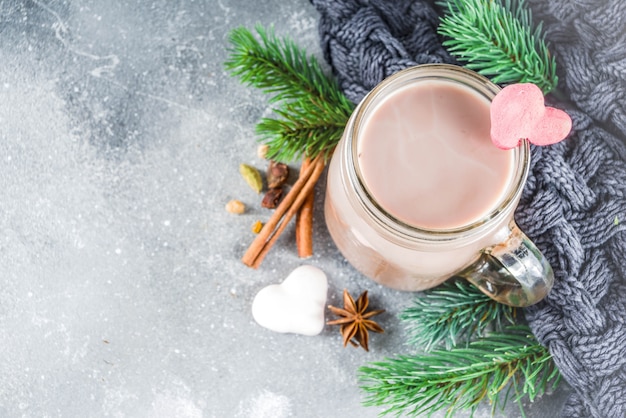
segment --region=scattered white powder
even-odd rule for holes
[[[183,418],[203,418],[203,411],[189,399],[181,397],[174,397],[165,395],[163,396],[158,396],[154,401],[152,406],[153,408],[151,416],[153,418],[168,418],[172,417]]]
[[[236,418],[285,418],[291,416],[291,402],[286,396],[273,393],[267,390],[265,390],[250,399],[244,400],[240,403]]]

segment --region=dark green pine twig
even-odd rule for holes
[[[258,88],[265,92],[273,95],[270,101],[277,106],[274,110],[279,118],[263,118],[256,127],[261,140],[269,145],[268,157],[280,161],[287,162],[306,155],[312,159],[321,152],[329,156],[341,136],[354,106],[340,90],[334,79],[325,75],[315,57],[307,55],[305,51],[297,46],[288,38],[278,39],[273,32],[257,26],[258,39],[247,29],[242,27],[232,30],[229,35],[229,40],[232,46],[229,50],[229,57],[225,65],[232,75],[239,77],[242,83]]]
[[[530,10],[525,7],[523,0],[448,0],[439,2],[447,12],[441,19],[438,32],[445,37],[443,44],[447,50],[466,66],[491,79],[495,83],[504,84],[530,82],[535,84],[546,94],[555,89],[558,82],[555,60],[548,49],[540,23],[534,30]]]
[[[403,311],[400,315],[409,335],[409,342],[428,351],[442,343],[449,349],[460,343],[466,343],[480,336],[487,330],[500,330],[506,325],[514,324],[517,311],[513,307],[499,303],[488,297],[474,286],[465,280],[450,280],[437,287],[427,291],[415,298],[412,306]]]
[[[514,388],[518,396],[527,395],[531,400],[557,384],[560,379],[560,375],[547,350],[536,341],[527,326],[511,326],[473,342],[467,347],[459,347],[449,350],[435,350],[428,353],[389,359],[359,368],[359,380],[362,390],[368,395],[365,401],[366,406],[387,406],[383,414],[416,416],[445,409],[447,417],[463,409],[474,410],[483,400],[488,399],[492,405],[492,414],[511,397],[510,388]]]

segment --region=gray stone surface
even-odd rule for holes
[[[295,252],[292,225],[257,272],[243,266],[239,259],[252,238],[251,223],[268,218],[268,212],[258,207],[259,197],[241,181],[236,167],[243,162],[263,168],[265,164],[256,155],[254,127],[259,118],[271,112],[266,97],[231,78],[223,69],[227,31],[237,26],[274,25],[278,34],[287,34],[319,57],[315,10],[305,0],[250,2],[241,0],[128,2],[119,0],[33,1],[0,1],[0,380],[0,417],[375,417],[381,410],[363,407],[355,373],[360,364],[411,351],[396,316],[414,296],[382,288],[363,278],[343,260],[327,235],[319,203],[315,215],[315,256],[307,261],[329,274],[329,303],[339,304],[343,287],[355,294],[369,288],[374,304],[389,311],[379,319],[387,334],[373,336],[370,352],[342,347],[338,330],[327,328],[317,337],[277,334],[257,326],[250,313],[252,298],[263,286],[279,282],[301,263]],[[564,386],[526,408],[528,417],[555,417],[568,388]],[[240,217],[226,213],[223,206],[230,198],[239,198],[253,208]],[[520,416],[517,405],[511,404],[501,416]],[[323,180],[316,189],[320,203],[324,187]],[[487,405],[477,415],[487,415]]]

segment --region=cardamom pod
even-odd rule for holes
[[[263,185],[263,181],[260,172],[255,168],[249,165],[241,163],[239,167],[240,174],[246,182],[252,189],[258,193],[262,192]]]

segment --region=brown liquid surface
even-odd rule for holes
[[[364,183],[379,205],[396,218],[410,225],[428,229],[450,229],[464,226],[481,219],[499,205],[511,179],[514,164],[512,152],[499,149],[490,141],[490,101],[462,86],[440,81],[426,81],[398,89],[380,102],[363,124],[358,145],[358,161]]]

